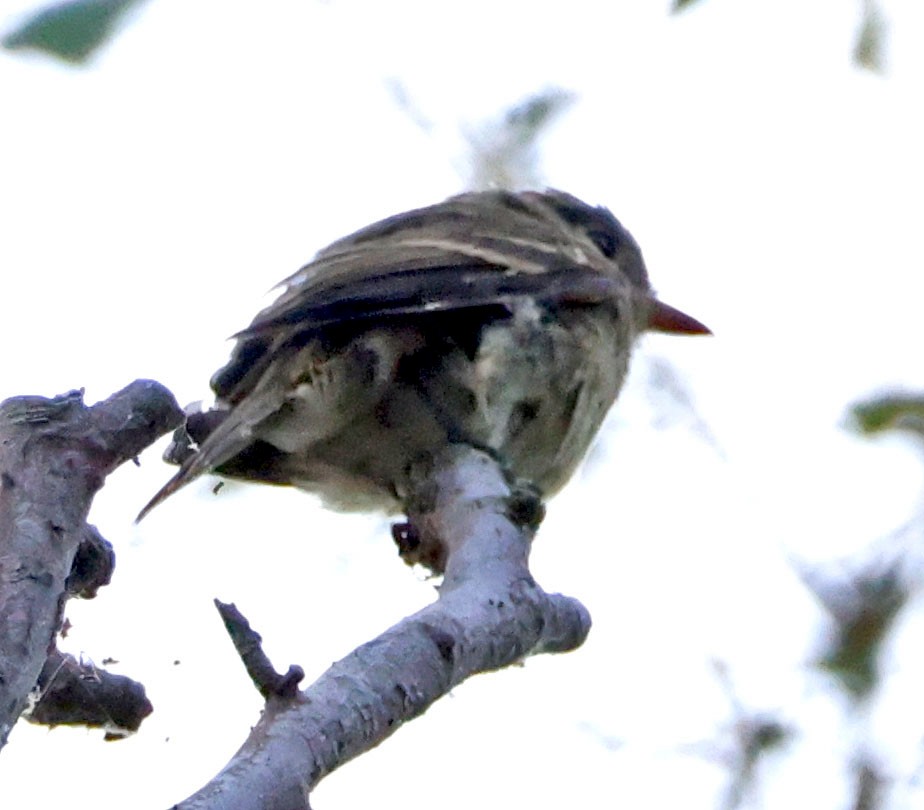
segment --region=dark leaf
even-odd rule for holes
[[[903,574],[901,560],[888,562],[871,562],[858,572],[845,576],[839,572],[808,570],[801,571],[803,580],[829,614],[830,623],[818,661],[819,667],[833,674],[853,700],[862,701],[878,686],[880,650],[894,627],[896,618],[909,599],[909,586]]]
[[[888,431],[899,430],[908,431],[924,437],[924,395],[898,393],[878,396],[852,406],[851,415],[854,428],[859,432],[870,435]]]
[[[125,12],[138,5],[144,0],[67,0],[47,7],[37,12],[17,29],[4,36],[2,43],[8,50],[39,50],[71,63],[83,63],[112,35]]]

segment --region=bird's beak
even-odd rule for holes
[[[710,329],[694,318],[656,299],[651,299],[650,304],[649,318],[647,327],[649,330],[675,334],[689,334],[693,335],[700,334],[708,335],[712,333]]]

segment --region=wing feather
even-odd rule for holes
[[[323,249],[314,260],[283,282],[284,292],[245,329],[235,335],[238,341],[230,362],[213,377],[213,388],[219,397],[234,402],[249,393],[278,349],[326,327],[374,319],[498,305],[510,307],[516,299],[529,296],[544,302],[597,303],[612,295],[613,286],[626,283],[597,243],[558,210],[563,204],[578,205],[607,219],[611,228],[623,229],[604,209],[593,209],[560,192],[535,193],[483,192],[460,195],[437,205],[401,214],[367,227]]]

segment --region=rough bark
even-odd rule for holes
[[[507,479],[499,465],[485,453],[463,446],[452,446],[430,464],[419,467],[409,498],[409,526],[400,535],[414,535],[414,546],[429,549],[427,556],[440,560],[446,567],[438,601],[406,619],[336,663],[311,686],[300,692],[269,689],[273,675],[258,677],[258,688],[268,696],[265,711],[243,746],[214,780],[176,807],[180,810],[294,810],[308,807],[309,793],[320,780],[340,765],[376,745],[472,674],[504,667],[535,653],[568,651],[580,645],[589,631],[590,617],[582,605],[569,597],[546,594],[533,580],[527,565],[532,533],[542,508]],[[260,656],[247,652],[250,673],[271,671]],[[252,649],[260,638],[254,634],[237,648]],[[252,633],[243,621],[235,620],[235,633]]]
[[[530,544],[543,512],[535,493],[512,482],[492,457],[472,448],[456,444],[415,469],[406,499],[409,521],[394,531],[403,557],[444,573],[437,601],[351,653],[305,690],[299,691],[300,668],[277,674],[262,651],[259,636],[233,606],[218,606],[249,673],[266,699],[264,714],[232,761],[207,785],[177,808],[289,810],[308,807],[309,793],[323,777],[348,760],[373,747],[472,674],[507,666],[535,653],[568,651],[582,644],[591,624],[586,610],[572,598],[544,593],[527,569]],[[124,699],[131,709],[129,722],[116,721],[116,728],[133,728],[151,709],[141,692],[131,683],[95,684],[95,674],[61,657],[53,645],[66,599],[72,595],[92,596],[112,575],[112,548],[85,522],[92,498],[109,472],[183,419],[171,395],[155,383],[138,381],[102,404],[86,408],[78,391],[52,399],[21,397],[0,404],[0,745],[38,684],[45,689],[50,722],[99,722],[111,729]],[[113,709],[96,718],[81,715],[80,696],[88,686],[115,686]],[[52,684],[66,705],[62,712],[51,699]]]
[[[105,401],[88,408],[83,402],[82,392],[74,391],[50,399],[36,396],[11,398],[0,404],[0,748],[5,744],[11,729],[23,710],[54,647],[66,598],[74,593],[89,596],[108,579],[112,569],[111,549],[85,521],[92,501],[108,474],[182,421],[182,412],[167,389],[152,381],[136,381]]]
[[[119,739],[138,730],[142,722],[153,710],[142,684],[122,675],[114,674],[54,649],[46,660],[37,683],[37,689],[40,697],[24,716],[31,722],[47,726],[70,725],[104,729],[108,740]]]

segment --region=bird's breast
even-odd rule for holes
[[[563,486],[579,463],[620,388],[626,370],[631,334],[615,311],[596,306],[553,311],[529,301],[512,307],[505,316],[454,318],[431,316],[397,335],[382,327],[357,336],[326,362],[333,367],[321,374],[325,403],[312,394],[314,384],[302,382],[296,407],[260,437],[288,453],[284,463],[291,465],[293,483],[321,494],[331,505],[343,509],[396,506],[409,464],[453,440],[493,450],[517,476],[532,481],[547,495]]]

